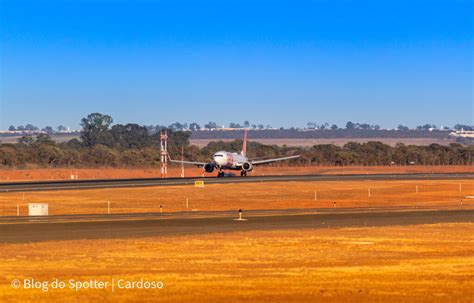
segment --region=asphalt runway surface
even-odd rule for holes
[[[245,211],[243,217],[247,221],[237,221],[238,215],[237,211],[229,212],[171,213],[167,214],[161,213],[106,215],[79,215],[39,217],[3,217],[0,222],[0,243],[18,243],[63,240],[135,238],[143,237],[185,235],[260,230],[295,229],[317,229],[328,228],[385,226],[441,223],[474,222],[474,209],[449,209],[441,210],[425,209],[421,210],[409,209],[369,209],[305,210],[301,209],[285,210]]]
[[[474,173],[460,173],[456,174],[365,174],[343,175],[295,175],[273,176],[224,177],[222,178],[213,177],[199,178],[152,178],[130,179],[111,179],[47,181],[19,182],[8,182],[0,183],[0,192],[20,192],[35,191],[58,190],[100,189],[105,188],[142,187],[153,186],[164,186],[193,185],[195,181],[201,180],[208,184],[252,183],[259,182],[280,182],[303,181],[370,181],[393,180],[445,180],[474,179]]]

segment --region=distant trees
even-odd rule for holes
[[[432,129],[436,129],[437,127],[436,125],[432,124],[424,124],[426,125],[421,125],[416,127],[416,130],[423,131],[428,131]]]
[[[397,129],[400,131],[409,131],[409,128],[406,126],[399,124],[401,125],[398,125]]]
[[[103,115],[99,113],[93,113],[82,119],[80,125],[82,126],[82,130],[80,136],[82,142],[84,146],[90,147],[95,145],[100,144],[107,146],[113,146],[114,142],[114,139],[112,135],[108,130],[113,121],[112,117],[108,115]]]
[[[199,130],[199,125],[194,122],[189,125],[176,122],[173,129],[157,125],[142,126],[134,123],[112,125],[114,119],[110,116],[98,113],[92,113],[81,120],[82,131],[79,138],[63,143],[54,142],[48,133],[53,131],[52,127],[43,127],[44,134],[40,134],[35,137],[28,133],[18,139],[18,144],[0,144],[0,166],[13,167],[22,167],[30,165],[56,167],[81,166],[152,166],[159,165],[159,130],[168,129],[168,149],[172,157],[180,155],[183,146],[186,159],[200,161],[208,161],[215,150],[224,150],[239,151],[241,147],[243,130],[196,132],[192,135],[210,136],[211,139],[223,139],[225,134],[239,139],[228,142],[214,141],[202,148],[190,145],[191,132],[186,130]],[[249,157],[277,157],[301,153],[301,158],[288,162],[293,165],[366,165],[472,165],[474,161],[474,145],[468,146],[454,143],[447,146],[436,144],[421,146],[398,144],[394,147],[375,141],[364,143],[349,142],[342,147],[330,144],[316,145],[309,147],[292,147],[260,144],[256,142],[249,142],[247,150]],[[255,129],[249,131],[249,138],[278,138],[279,134],[286,138],[303,138],[309,134],[314,137],[334,138],[339,137],[351,138],[356,137],[375,138],[384,137],[405,138],[430,136],[434,138],[450,136],[447,132],[413,131],[401,125],[397,128],[406,131],[402,132],[394,130],[377,130],[377,125],[361,124],[351,122],[353,129],[342,129],[327,123],[320,125],[318,129],[306,132],[296,129],[272,129],[268,124],[266,130],[263,124],[252,125]],[[216,122],[208,122],[204,127],[217,128]],[[275,165],[286,165],[284,162]],[[474,143],[466,140],[466,144]],[[30,124],[27,129],[33,129]],[[183,130],[178,130],[180,126]]]
[[[152,141],[149,138],[148,130],[146,127],[135,124],[130,123],[125,125],[119,124],[112,126],[110,133],[113,138],[113,146],[117,147],[120,149],[126,149],[143,148],[151,145]]]
[[[241,125],[237,123],[232,122],[229,124],[229,128],[242,128],[242,127]]]
[[[217,126],[216,122],[209,121],[208,123],[204,125],[205,128],[210,129],[216,129],[217,127]]]
[[[39,128],[31,124],[27,124],[25,127],[25,130],[30,131],[38,131],[39,129]]]
[[[58,125],[60,126],[57,126],[57,131],[61,133],[62,132],[68,131],[67,130],[67,128],[62,125]]]
[[[43,128],[42,131],[48,134],[53,134],[54,132],[53,128],[51,126],[47,126]]]
[[[187,130],[188,128],[188,123],[184,123],[176,122],[168,126],[168,128],[174,130],[174,131],[178,131]]]
[[[8,129],[10,131],[15,131],[16,130],[15,126],[11,125],[10,125]]]
[[[159,134],[147,135],[147,127],[131,124],[125,125],[115,125],[108,131],[112,134],[114,145],[110,146],[99,144],[85,146],[76,138],[66,143],[56,143],[46,134],[39,135],[35,140],[32,136],[24,136],[19,140],[19,144],[6,144],[0,145],[0,166],[19,167],[30,165],[62,167],[75,166],[95,167],[106,166],[159,166]],[[445,146],[434,144],[427,146],[421,146],[398,144],[394,147],[376,141],[364,143],[349,142],[342,147],[330,144],[315,145],[311,147],[291,147],[261,144],[256,142],[248,142],[248,156],[252,158],[263,157],[277,157],[295,154],[302,154],[301,158],[290,161],[289,165],[302,165],[307,166],[322,165],[339,166],[360,165],[364,166],[383,165],[473,165],[474,157],[474,146],[465,146],[458,144],[452,144]],[[239,151],[242,143],[241,139],[228,142],[220,141],[213,141],[201,149],[189,145],[190,132],[174,132],[169,129],[169,152],[172,157],[180,155],[182,145],[187,159],[199,161],[208,161],[215,150]],[[280,163],[279,165],[287,165],[287,163]]]
[[[460,124],[456,124],[453,128],[457,130],[474,131],[474,126]]]
[[[199,131],[201,128],[199,124],[195,122],[194,122],[189,125],[189,129],[192,131]]]

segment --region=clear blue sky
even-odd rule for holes
[[[112,114],[116,123],[136,122],[142,124],[169,124],[176,121],[205,123],[210,120],[220,124],[247,121],[275,126],[305,126],[307,121],[336,123],[342,127],[348,120],[394,127],[399,123],[411,126],[427,123],[452,126],[455,122],[474,124],[473,99],[474,5],[472,0],[322,1],[180,1],[108,0],[88,1],[0,0],[1,104],[0,127],[30,123],[40,126],[63,124],[77,129],[80,118],[92,112]]]

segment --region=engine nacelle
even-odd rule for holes
[[[243,162],[242,169],[242,170],[247,171],[252,171],[253,167],[253,165],[249,162],[245,162],[244,164]]]
[[[210,163],[208,163],[204,165],[204,170],[208,173],[212,173],[214,170],[214,164]]]

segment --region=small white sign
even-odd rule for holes
[[[47,216],[48,214],[48,204],[46,203],[28,203],[29,216]]]

